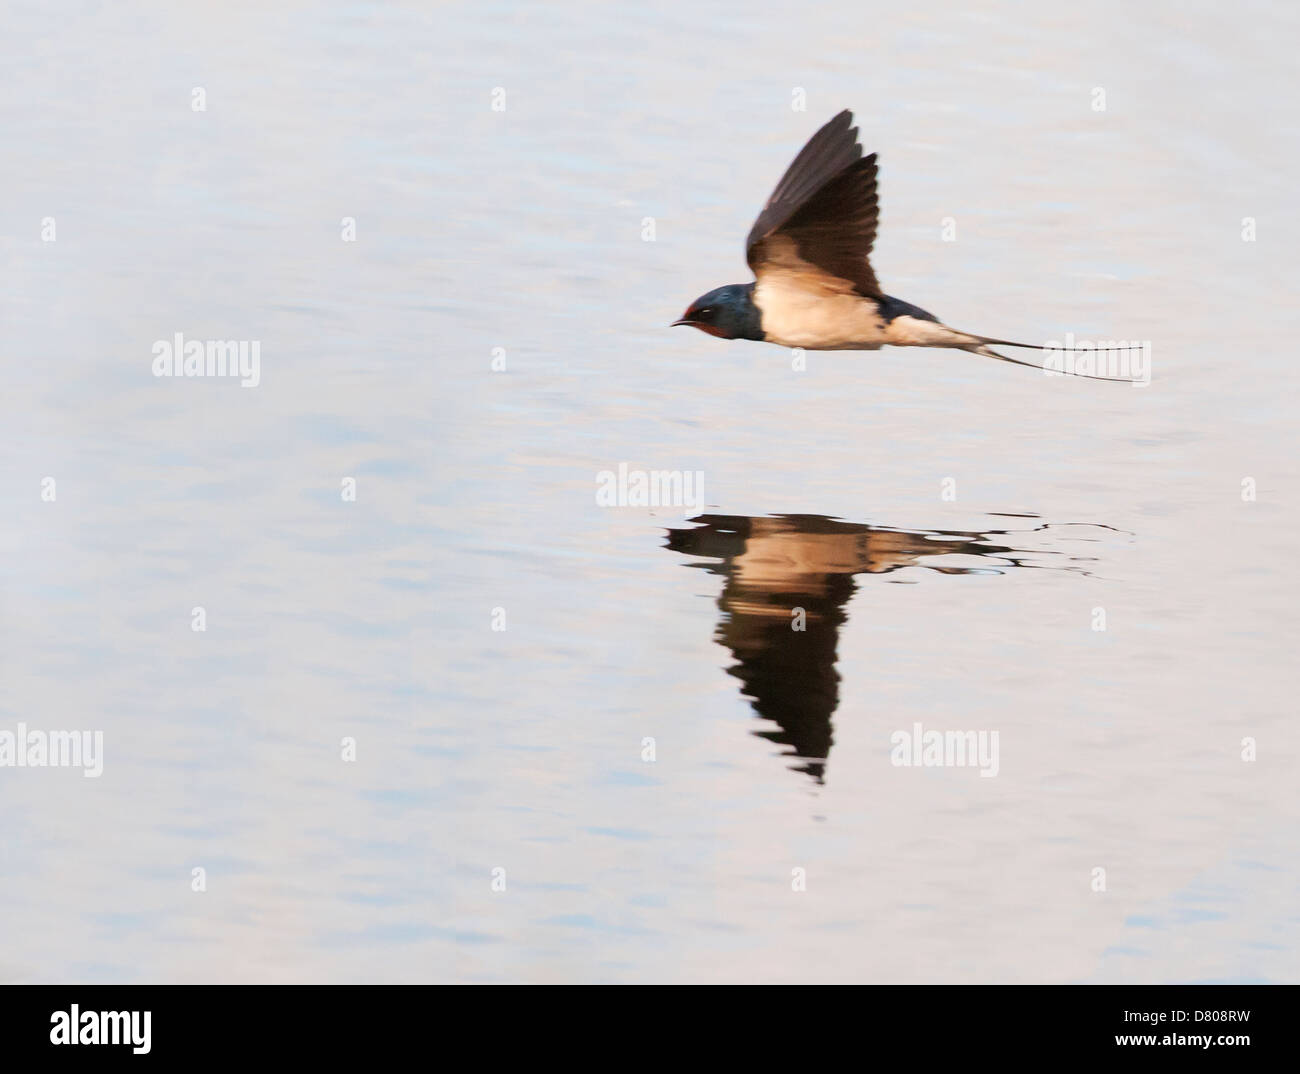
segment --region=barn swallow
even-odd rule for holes
[[[697,298],[674,325],[688,325],[720,338],[764,341],[787,347],[821,350],[878,350],[882,345],[954,348],[1040,370],[1044,367],[992,351],[990,344],[1045,350],[1049,348],[970,334],[944,325],[932,313],[882,292],[869,260],[878,225],[877,154],[864,155],[851,112],[845,109],[814,134],[787,170],[754,223],[746,242],[747,261],[757,281],[720,287]],[[1127,380],[1061,370],[1092,379]]]

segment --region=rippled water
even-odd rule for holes
[[[669,3],[636,8],[611,5],[89,7],[72,19],[35,4],[13,9],[5,37],[4,299],[4,699],[0,727],[102,730],[104,774],[0,767],[0,979],[23,981],[1300,981],[1294,709],[1296,400],[1294,11],[1266,4],[803,8]],[[882,225],[874,265],[889,292],[990,336],[1150,339],[1154,382],[1146,389],[1064,380],[947,351],[810,354],[801,372],[784,350],[666,327],[698,293],[747,277],[740,245],[755,212],[804,138],[843,106],[856,109],[865,145],[881,154]],[[260,342],[260,382],[154,377],[152,347],[175,336]],[[920,729],[998,732],[998,772],[892,764],[892,737]],[[702,473],[701,508],[601,507],[596,475],[620,467]]]

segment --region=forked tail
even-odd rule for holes
[[[1064,369],[1054,369],[1032,362],[1025,361],[1001,354],[982,344],[973,344],[960,348],[968,352],[1023,366],[1045,372],[1050,372],[1054,374],[1075,376],[1103,381],[1127,383],[1135,383],[1134,378],[1122,377],[1110,377],[1073,371]],[[1025,346],[1034,346],[1010,343],[1006,343],[1002,345]]]
[[[990,349],[989,344],[1017,347],[1057,353],[1075,353],[1100,354],[1131,351],[1137,349],[1132,345],[1101,347],[1052,347],[974,336],[975,343],[960,348],[972,353],[1058,375],[1067,375],[1103,381],[1127,383],[1137,383],[1136,377],[1112,377],[1074,371],[1069,369],[1048,367],[1004,355]]]

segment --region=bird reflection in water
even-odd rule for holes
[[[948,575],[999,574],[1012,567],[1043,567],[1022,557],[1064,556],[1060,552],[1019,551],[994,539],[1055,528],[1044,524],[1027,531],[950,532],[909,531],[844,522],[817,515],[785,515],[769,517],[703,515],[691,520],[696,528],[668,530],[667,549],[717,562],[693,564],[725,578],[718,604],[723,613],[714,638],[729,650],[737,662],[729,669],[758,715],[776,726],[753,733],[787,748],[785,754],[799,759],[793,767],[822,784],[832,740],[832,716],[839,702],[836,662],[839,629],[846,620],[846,607],[857,586],[854,577],[861,574],[882,575],[912,566]],[[950,558],[956,555],[981,558],[981,565],[953,565]],[[1064,557],[1073,563],[1059,569],[1082,571],[1078,557]],[[925,562],[936,557],[948,557],[950,561]]]

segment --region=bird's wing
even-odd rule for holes
[[[863,157],[850,111],[844,110],[814,134],[789,167],[756,220],[747,239],[747,261],[760,281],[766,269],[810,277],[809,284],[821,289],[851,291],[877,298],[881,294],[869,260],[876,233],[878,214],[876,154]]]

